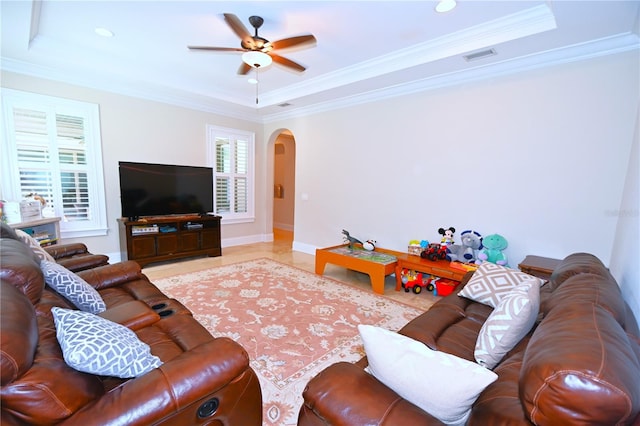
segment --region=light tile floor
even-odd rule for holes
[[[221,257],[206,257],[190,259],[182,261],[155,264],[145,267],[143,271],[151,281],[167,277],[245,261],[260,258],[268,258],[314,273],[315,269],[315,256],[291,250],[293,237],[291,232],[279,230],[274,230],[274,242],[261,243],[223,248]],[[385,296],[406,304],[426,310],[439,298],[426,291],[417,295],[411,292],[395,291],[395,276],[387,276],[385,282]],[[368,275],[333,265],[327,264],[325,269],[324,276],[349,284],[367,291],[372,291],[370,280]]]

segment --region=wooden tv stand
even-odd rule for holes
[[[220,216],[205,216],[191,215],[189,216],[170,216],[148,217],[137,220],[119,219],[121,256],[123,260],[134,260],[142,267],[150,263],[204,255],[213,257],[221,255]]]

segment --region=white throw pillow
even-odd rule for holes
[[[96,314],[106,311],[106,305],[98,291],[79,276],[60,265],[54,262],[42,261],[40,267],[44,275],[45,281],[49,286],[76,306],[80,310]]]
[[[540,287],[546,282],[539,278],[520,271],[491,263],[487,262],[481,265],[473,274],[471,278],[458,295],[495,308],[498,304],[501,298],[510,293],[513,287],[525,283],[533,283]]]
[[[489,369],[493,369],[502,359],[532,328],[535,323],[539,311],[540,299],[539,285],[532,283],[526,283],[514,287],[509,294],[502,298],[497,306],[484,323],[478,335],[474,355],[477,362]]]
[[[397,333],[370,325],[359,325],[358,329],[363,340],[371,374],[402,397],[448,425],[464,425],[469,417],[472,405],[482,391],[498,377],[495,373],[473,362],[442,352],[432,350],[423,343]]]
[[[145,343],[139,340],[136,334],[126,327],[90,313],[54,307],[50,310],[53,314],[56,330],[56,335],[62,350],[65,362],[71,367],[79,371],[97,375],[127,378],[140,376],[163,364],[158,357],[151,354],[149,346]]]
[[[42,260],[50,261],[51,262],[55,262],[55,259],[46,251],[42,247],[39,242],[30,235],[22,230],[16,229],[15,231],[22,241],[29,246],[34,253]]]

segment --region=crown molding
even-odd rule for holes
[[[94,79],[80,78],[45,67],[38,66],[0,56],[0,69],[6,71],[119,94],[153,101],[257,123],[265,123],[294,118],[386,99],[421,92],[522,72],[634,50],[640,49],[640,37],[634,31],[604,38],[491,64],[413,81],[360,94],[336,99],[272,114],[260,114],[259,108],[253,108],[164,87],[151,87],[147,84],[118,83],[111,79],[102,79],[98,82]],[[357,75],[359,71],[351,70],[347,72]]]
[[[256,108],[245,107],[234,103],[195,94],[166,87],[154,87],[144,82],[133,83],[129,82],[125,83],[119,82],[112,78],[96,78],[95,74],[87,78],[81,75],[71,75],[65,71],[61,72],[51,68],[3,57],[0,57],[0,70],[51,80],[71,85],[80,86],[136,98],[148,100],[220,115],[249,121],[260,122],[260,116]]]
[[[360,81],[384,75],[389,73],[477,50],[551,30],[557,28],[555,17],[546,3],[538,6],[440,37],[417,45],[413,45],[382,56],[311,79],[274,91],[261,94],[262,106],[276,105],[289,100],[303,97],[310,94],[333,89]]]
[[[500,62],[418,80],[353,96],[346,97],[286,111],[263,116],[262,121],[266,123],[324,112],[406,95],[504,76],[579,61],[636,50],[640,50],[640,37],[634,33],[629,32],[592,41],[530,55]]]

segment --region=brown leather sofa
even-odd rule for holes
[[[71,271],[76,272],[89,269],[100,266],[107,265],[109,260],[108,256],[100,254],[92,254],[84,243],[68,243],[66,244],[58,244],[47,246],[43,248],[47,253],[53,257],[55,261]],[[0,223],[0,237],[14,239],[20,241],[20,238],[10,226],[4,223]]]
[[[484,389],[474,404],[467,425],[580,425],[640,425],[640,341],[637,323],[632,312],[622,297],[619,287],[609,272],[597,258],[588,254],[576,253],[563,260],[540,292],[540,313],[534,329],[512,349],[493,370],[498,376],[497,380]],[[299,414],[298,425],[309,426],[336,424],[353,425],[435,425],[443,423],[407,401],[362,369],[367,365],[366,358],[356,363],[336,363],[311,379],[303,393],[304,403]],[[406,325],[399,332],[425,344],[430,348],[474,361],[474,350],[478,333],[493,308],[459,296],[456,292],[436,302],[429,310]],[[468,273],[462,284],[466,284],[473,273]],[[398,365],[398,369],[412,368]]]
[[[2,425],[161,425],[262,425],[261,389],[256,375],[250,367],[247,353],[240,345],[228,338],[215,338],[194,319],[190,311],[176,300],[170,299],[149,281],[135,262],[124,262],[83,271],[78,274],[98,291],[106,305],[106,310],[98,315],[124,325],[135,332],[138,339],[149,346],[152,355],[159,357],[164,364],[140,376],[126,379],[84,373],[67,366],[57,339],[52,307],[76,309],[73,305],[45,284],[38,260],[24,243],[3,237],[0,241],[0,324],[1,330],[0,371],[1,377],[0,400]]]

